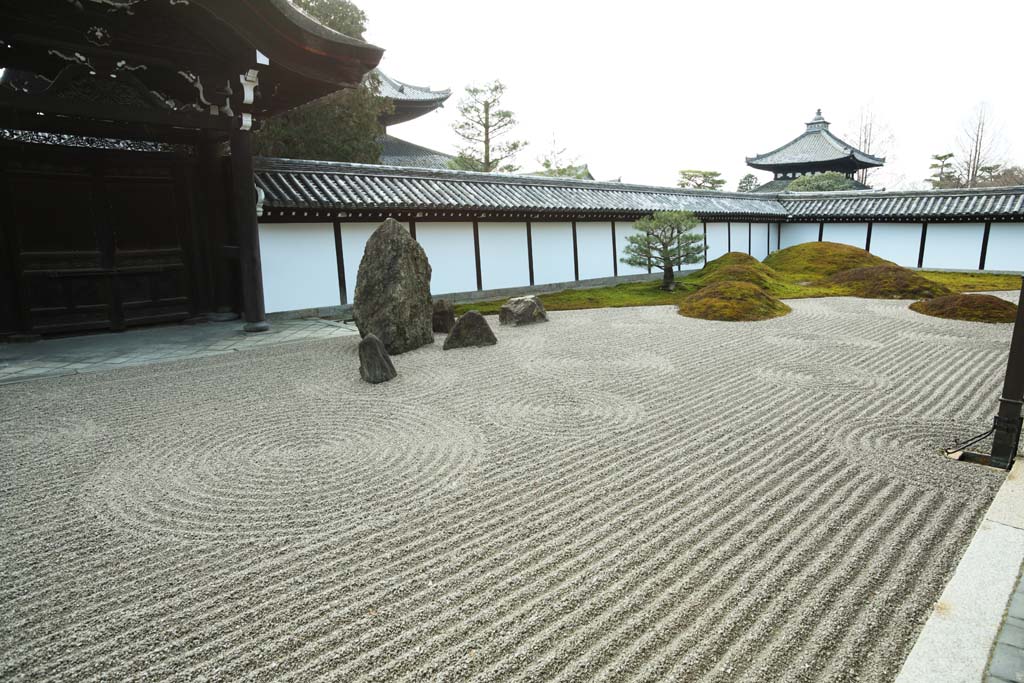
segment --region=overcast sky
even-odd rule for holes
[[[540,168],[537,159],[552,148],[552,139],[590,167],[596,178],[672,186],[683,167],[722,171],[730,191],[748,170],[743,158],[768,151],[799,135],[820,106],[836,134],[854,144],[861,108],[870,108],[894,139],[882,152],[888,162],[872,182],[876,187],[921,188],[932,153],[958,151],[955,140],[979,103],[986,102],[1000,131],[1007,160],[1024,164],[1024,89],[1022,85],[1024,0],[859,0],[853,3],[722,0],[661,2],[646,0],[613,3],[557,0],[520,0],[511,4],[465,0],[355,0],[368,16],[367,40],[386,49],[381,69],[401,81],[454,91],[446,108],[390,129],[395,136],[451,153],[459,142],[450,128],[464,87],[500,78],[508,88],[505,103],[519,118],[518,136],[531,144],[517,159],[524,171]],[[764,182],[771,174],[756,172]]]

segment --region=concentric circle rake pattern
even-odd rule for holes
[[[999,384],[1009,329],[904,315],[905,302],[794,301],[792,314],[764,323],[714,323],[680,317],[671,307],[553,312],[550,324],[496,329],[497,346],[444,352],[437,343],[394,358],[399,378],[378,386],[358,380],[355,338],[310,342],[205,359],[0,388],[0,538],[1,680],[226,680],[789,681],[891,681],[999,482],[999,475],[947,461],[937,452],[953,438],[986,428]]]

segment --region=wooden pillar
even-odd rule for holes
[[[999,401],[999,409],[994,420],[991,465],[1010,470],[1017,455],[1021,433],[1021,416],[1024,403],[1024,285],[1022,285],[1015,324],[1012,335],[1003,388]]]
[[[708,247],[707,242],[707,224],[706,220],[703,224],[703,247],[704,245],[703,262],[706,267],[707,261],[707,251]]]
[[[571,224],[572,234],[573,254],[574,276],[575,281],[579,281],[579,267],[578,250],[577,227],[576,221],[572,221]]]
[[[532,222],[527,220],[526,225],[527,251],[528,255],[529,283],[532,287],[535,285],[534,262],[532,240]]]
[[[336,256],[336,265],[338,276],[339,296],[340,304],[344,305],[348,304],[346,276],[344,261],[344,255],[340,221],[335,220],[333,224]]]
[[[231,202],[238,232],[240,272],[245,332],[260,332],[269,330],[269,324],[266,320],[258,226],[256,207],[257,197],[254,178],[251,132],[247,130],[235,130],[230,134],[232,182]]]
[[[988,246],[991,228],[991,222],[986,222],[984,228],[979,264],[979,270],[984,270],[986,265]]]
[[[479,225],[477,221],[473,221],[472,225],[473,229],[474,252],[475,266],[476,288],[479,292],[483,289],[479,234]]]
[[[865,247],[866,251],[870,252],[871,246],[871,242],[873,226],[873,222],[867,222],[867,229]]]
[[[923,222],[921,231],[919,253],[917,263],[917,268],[923,268],[924,257],[925,253],[926,245],[928,222]]]
[[[613,276],[618,277],[618,268],[617,245],[616,226],[615,221],[611,221],[611,237],[612,245],[613,267]]]

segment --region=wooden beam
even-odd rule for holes
[[[873,226],[873,222],[868,221],[867,226],[867,230],[865,248],[866,251],[870,252],[872,235]]]
[[[347,296],[347,289],[342,237],[340,221],[335,220],[333,225],[334,231],[339,292],[340,296],[340,302],[343,306],[348,303]]]
[[[528,253],[528,258],[529,280],[530,286],[534,286],[535,282],[532,237],[532,226],[531,221],[527,221],[526,224],[527,249]]]
[[[576,221],[571,221],[572,231],[573,256],[574,274],[574,280],[579,281],[579,269],[578,250],[577,227]]]
[[[618,275],[617,241],[615,221],[611,221],[612,252],[613,260],[613,276],[617,277]]]
[[[269,324],[266,320],[260,248],[258,219],[256,213],[256,190],[254,180],[251,131],[236,130],[231,133],[232,202],[239,243],[239,258],[244,319],[246,332],[261,332],[269,329]]]
[[[819,222],[818,242],[822,242],[823,240],[823,233],[824,223],[823,221]]]
[[[918,257],[917,266],[919,268],[923,268],[923,264],[926,246],[927,233],[928,223],[923,221],[921,233],[919,253]]]
[[[748,221],[748,255],[752,255],[752,223]]]
[[[703,224],[703,235],[704,249],[703,260],[705,266],[707,263],[707,247],[708,249],[707,240],[707,223],[706,220]]]
[[[483,289],[480,251],[479,230],[479,225],[477,221],[473,221],[473,231],[474,249],[475,263],[476,285],[478,291]]]
[[[991,227],[991,222],[986,222],[985,224],[981,249],[979,264],[979,270],[984,270],[985,268]]]
[[[727,222],[727,252],[732,252],[731,243],[731,222]]]
[[[409,220],[409,230],[411,237],[415,240],[417,240],[416,224],[416,220]]]

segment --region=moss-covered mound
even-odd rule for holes
[[[725,281],[738,281],[752,283],[765,288],[777,284],[777,275],[774,270],[749,255],[738,252],[730,252],[720,257],[707,263],[704,268],[687,277],[687,281],[702,285]]]
[[[1015,321],[1017,305],[995,296],[983,294],[957,294],[919,301],[911,304],[910,309],[923,314],[941,318],[990,323],[1011,323]]]
[[[894,264],[857,247],[831,242],[809,242],[790,247],[774,252],[765,259],[764,264],[782,273],[797,275],[813,280],[830,276],[842,271],[859,268]]]
[[[791,310],[788,306],[771,296],[760,287],[748,282],[723,281],[710,284],[685,297],[679,306],[679,312],[684,316],[709,320],[732,321],[754,321],[770,319],[784,315]]]
[[[829,283],[840,286],[850,295],[867,298],[892,299],[930,298],[951,294],[950,290],[944,285],[925,278],[907,269],[894,265],[880,265],[840,271],[827,279]]]

